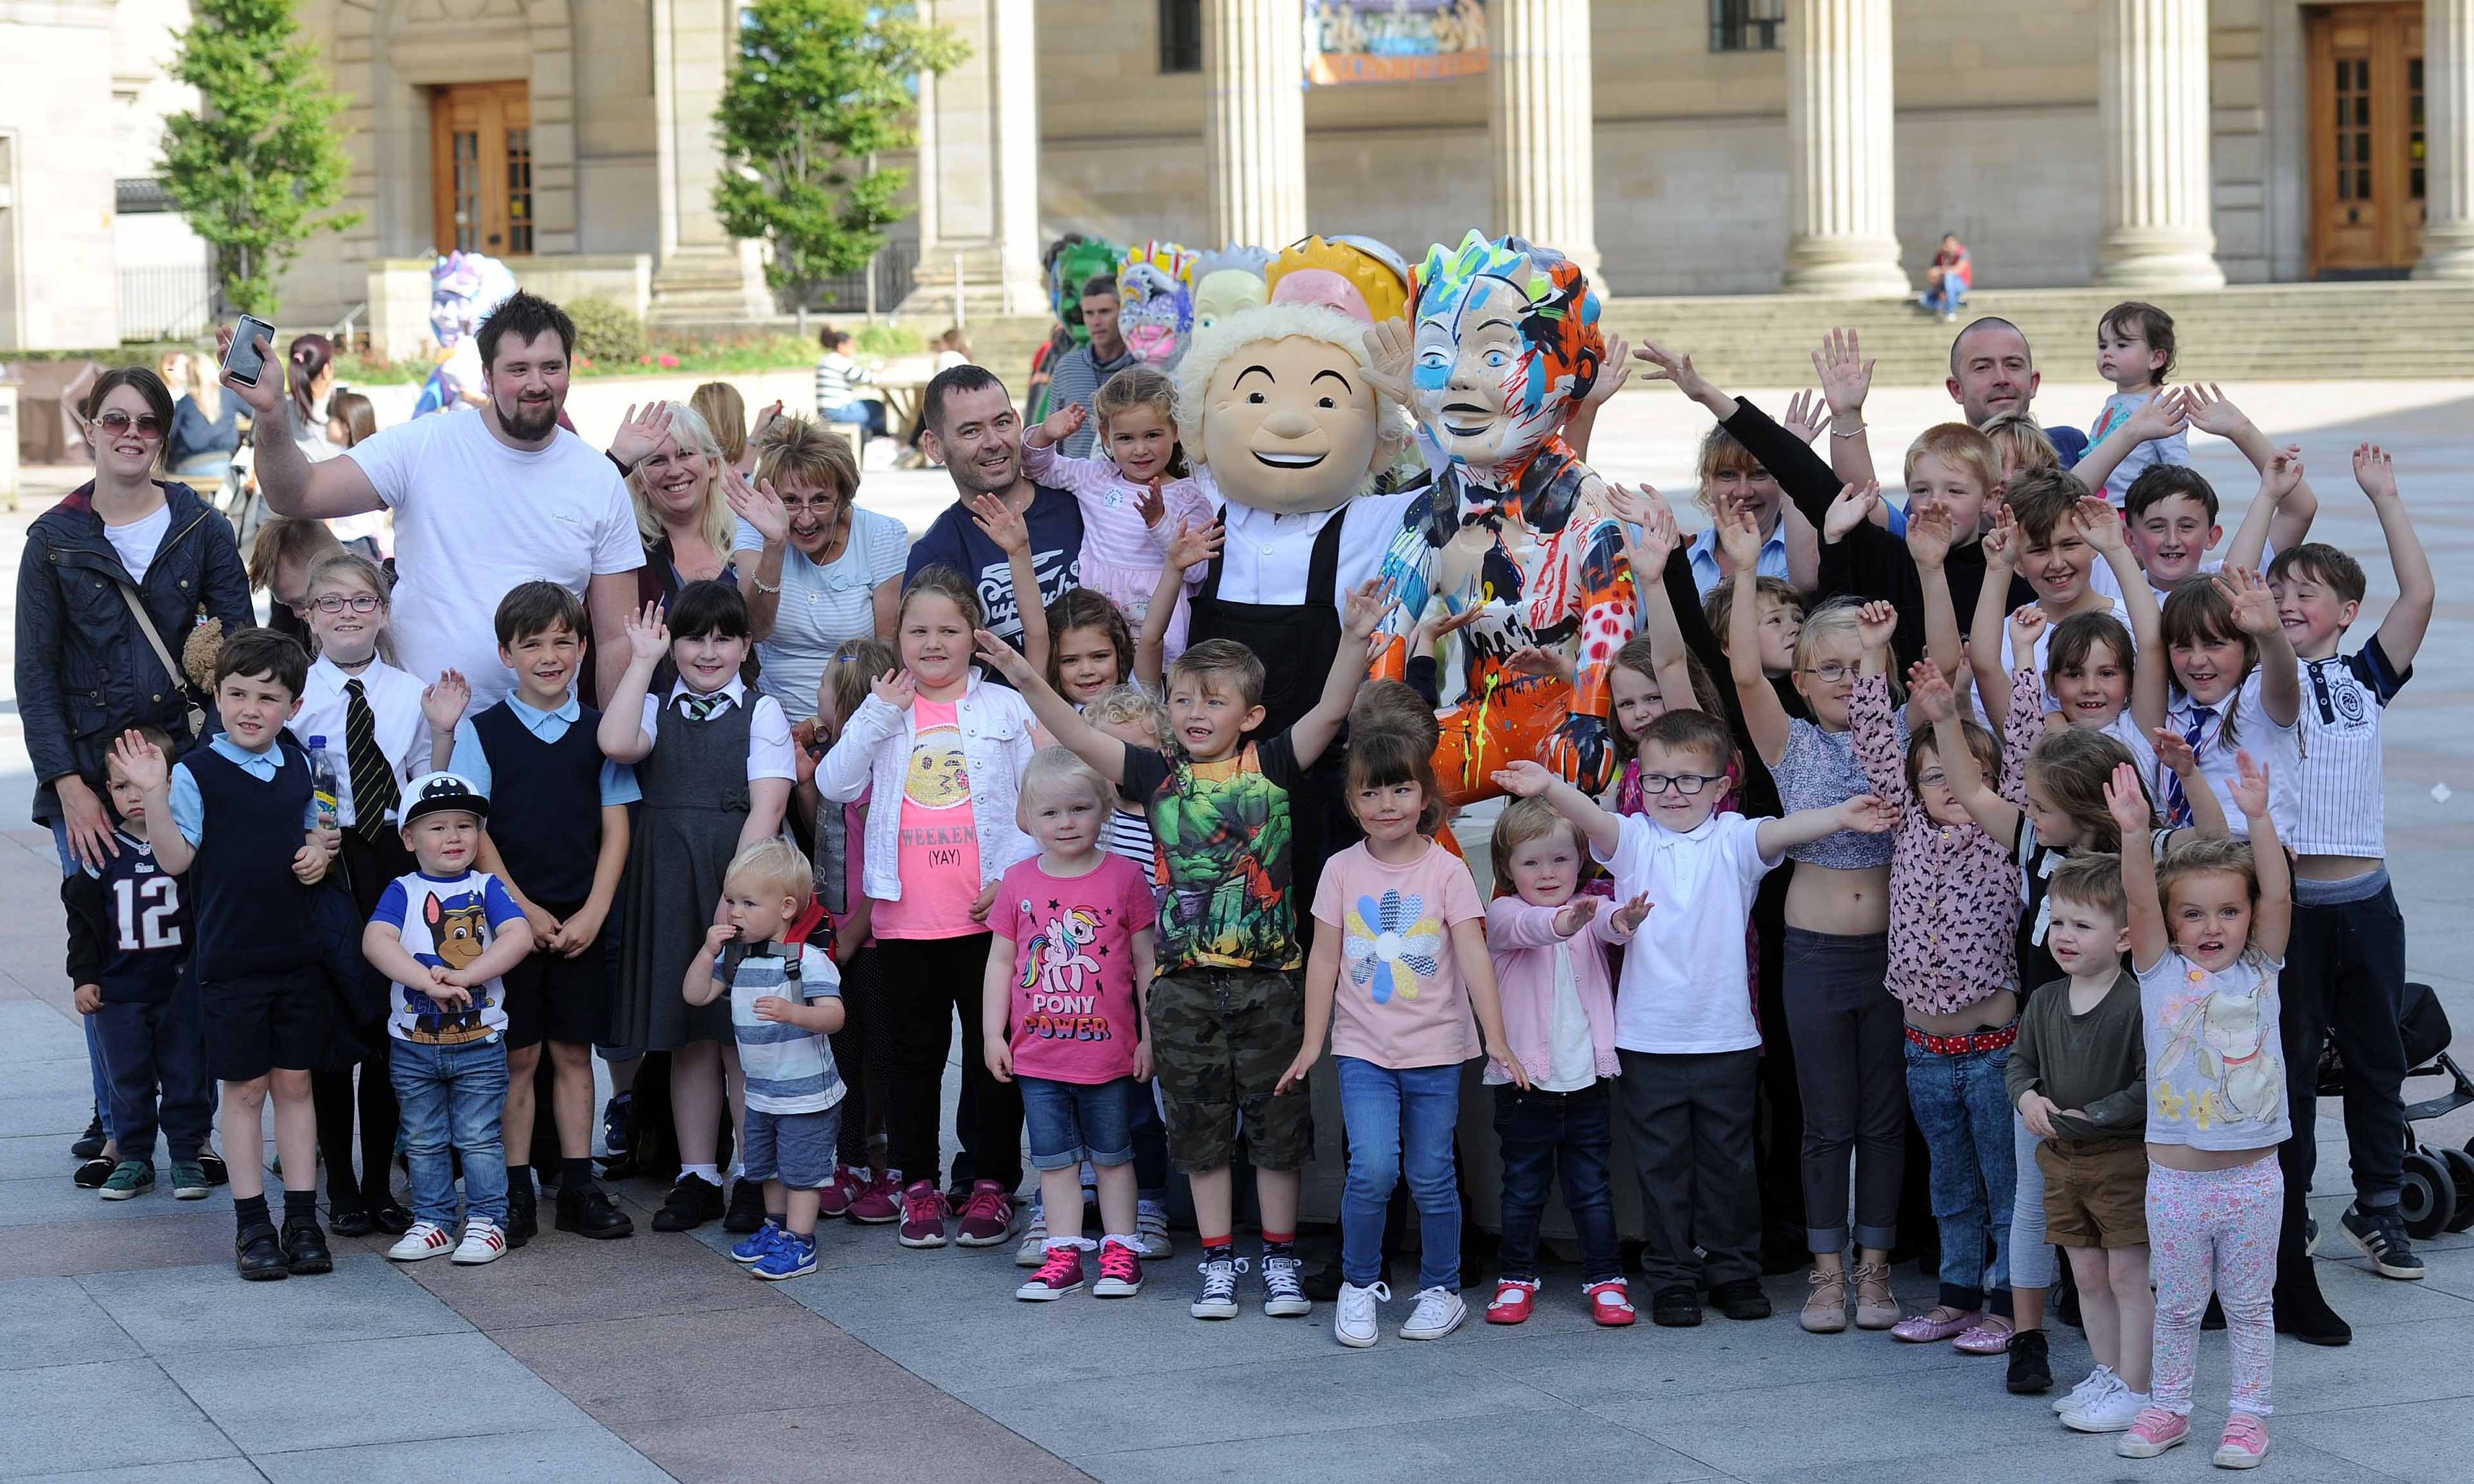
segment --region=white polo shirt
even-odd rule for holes
[[[1648,894],[1653,908],[1626,948],[1616,1001],[1615,1041],[1619,1049],[1661,1054],[1706,1054],[1757,1048],[1761,1042],[1749,988],[1745,927],[1762,878],[1785,857],[1763,858],[1757,844],[1758,822],[1734,813],[1715,814],[1689,833],[1678,833],[1640,816],[1621,816],[1621,838],[1612,858],[1591,854],[1613,872],[1617,902]]]

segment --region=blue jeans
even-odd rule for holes
[[[1348,1138],[1348,1165],[1342,1202],[1343,1271],[1346,1282],[1364,1288],[1380,1278],[1386,1209],[1405,1167],[1410,1191],[1420,1214],[1419,1289],[1441,1287],[1456,1292],[1460,1281],[1461,1207],[1455,1170],[1453,1137],[1458,1118],[1460,1065],[1395,1069],[1352,1057],[1336,1057],[1343,1115]]]
[[[1939,314],[1954,314],[1966,298],[1966,285],[1953,275],[1945,275],[1940,284],[1927,289],[1919,299],[1923,307]]]
[[[1024,1106],[1026,1135],[1033,1167],[1042,1171],[1071,1168],[1087,1160],[1096,1166],[1117,1166],[1132,1161],[1132,1139],[1128,1126],[1129,1088],[1141,1087],[1128,1078],[1097,1085],[1070,1083],[1035,1076],[1017,1076]]]
[[[1940,1236],[1939,1304],[1962,1309],[1978,1309],[1991,1292],[1993,1312],[2008,1312],[2008,1257],[2016,1182],[2013,1116],[2003,1086],[2010,1048],[1944,1056],[1908,1041],[1905,1048],[1910,1105],[1930,1154],[1929,1195]],[[1983,1259],[1989,1236],[1994,1253],[1989,1269]]]
[[[206,1068],[201,990],[194,976],[183,973],[170,1001],[160,1004],[108,1002],[85,1019],[90,1036],[98,1046],[111,1091],[102,1110],[120,1160],[151,1162],[159,1127],[173,1162],[196,1160],[206,1144],[214,1113],[213,1085]]]
[[[871,398],[854,400],[837,408],[824,409],[820,418],[827,423],[861,426],[868,436],[889,437],[885,404]]]
[[[414,1212],[418,1218],[445,1227],[454,1224],[454,1153],[462,1156],[467,1217],[504,1226],[508,1192],[501,1136],[501,1112],[508,1086],[507,1059],[502,1036],[456,1045],[428,1045],[391,1038],[389,1069],[399,1101]]]
[[[1611,1188],[1613,1095],[1610,1080],[1602,1078],[1589,1087],[1570,1092],[1524,1091],[1509,1084],[1494,1088],[1494,1125],[1499,1137],[1502,1164],[1499,1274],[1506,1279],[1536,1279],[1540,1221],[1552,1179],[1560,1173],[1566,1208],[1573,1220],[1582,1252],[1585,1283],[1593,1283],[1620,1277],[1619,1246]]]

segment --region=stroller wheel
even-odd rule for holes
[[[2451,1146],[2438,1146],[2431,1151],[2439,1156],[2449,1171],[2456,1197],[2456,1210],[2443,1229],[2450,1232],[2462,1232],[2474,1227],[2474,1153]]]
[[[2425,1146],[2404,1156],[2399,1212],[2409,1234],[2416,1240],[2427,1240],[2445,1230],[2456,1214],[2458,1202],[2450,1169],[2440,1157]]]

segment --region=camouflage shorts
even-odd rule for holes
[[[1166,1098],[1168,1144],[1176,1167],[1190,1174],[1230,1165],[1241,1137],[1255,1169],[1298,1171],[1312,1153],[1311,1103],[1302,1083],[1276,1098],[1273,1090],[1301,1046],[1303,1004],[1300,977],[1295,970],[1191,969],[1161,975],[1149,990],[1148,1008],[1156,1071]]]

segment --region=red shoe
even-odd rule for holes
[[[1585,1285],[1584,1291],[1593,1321],[1601,1327],[1627,1327],[1636,1323],[1636,1311],[1629,1301],[1627,1281],[1620,1278]]]
[[[1120,1298],[1138,1296],[1142,1283],[1141,1261],[1136,1250],[1124,1242],[1111,1238],[1103,1243],[1099,1262],[1100,1278],[1092,1292],[1099,1298]]]
[[[902,1214],[903,1187],[894,1172],[879,1173],[857,1192],[848,1210],[848,1219],[861,1224],[887,1224],[899,1220]]]
[[[923,1180],[910,1184],[904,1191],[898,1239],[903,1246],[913,1248],[933,1248],[944,1246],[947,1240],[945,1226],[949,1213],[946,1202],[932,1181]]]
[[[1012,1228],[1013,1205],[1006,1190],[996,1182],[988,1180],[975,1181],[969,1197],[963,1208],[957,1242],[963,1247],[984,1247],[998,1245],[1006,1240]]]
[[[840,1219],[846,1217],[859,1195],[867,1188],[867,1184],[861,1173],[846,1165],[837,1165],[832,1178],[819,1191],[819,1216],[825,1219]]]
[[[1539,1285],[1536,1280],[1499,1280],[1496,1294],[1485,1312],[1486,1322],[1496,1325],[1516,1325],[1525,1322],[1533,1314],[1535,1298]]]

